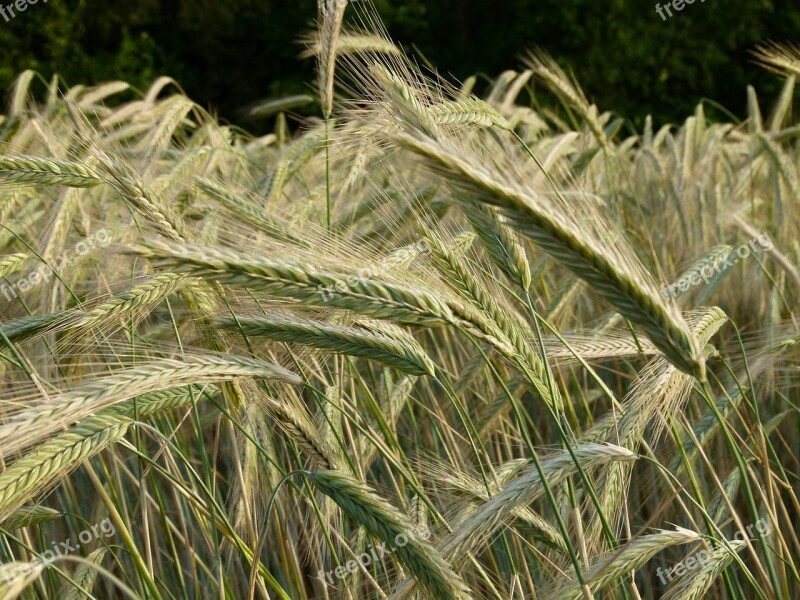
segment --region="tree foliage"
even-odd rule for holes
[[[377,0],[376,4],[393,37],[401,44],[414,39],[414,49],[444,72],[461,79],[478,72],[493,77],[506,68],[520,68],[519,55],[535,46],[547,50],[562,64],[571,68],[591,99],[601,107],[638,120],[651,113],[660,121],[674,120],[690,112],[699,99],[707,97],[740,116],[745,108],[744,86],[754,83],[762,94],[774,94],[777,83],[750,62],[749,51],[762,40],[794,41],[800,31],[800,7],[790,0],[711,1],[689,5],[665,22],[655,12],[655,3],[632,0],[506,0],[499,2],[472,0]],[[0,21],[0,45],[3,49],[0,84],[6,90],[20,70],[32,68],[48,79],[56,72],[68,83],[123,79],[143,88],[161,73],[173,76],[190,95],[233,121],[240,107],[260,98],[306,91],[313,78],[313,61],[299,61],[297,38],[312,26],[317,13],[314,0],[238,0],[229,4],[210,0],[140,0],[132,4],[113,0],[64,0],[36,4],[7,22]]]

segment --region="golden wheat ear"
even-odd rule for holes
[[[630,253],[624,259],[609,251],[602,241],[584,233],[572,223],[562,211],[549,210],[542,202],[525,191],[520,185],[504,181],[478,163],[476,159],[453,145],[429,138],[400,132],[391,135],[391,139],[398,145],[418,155],[431,171],[445,177],[452,185],[459,199],[473,198],[499,207],[511,225],[525,235],[584,280],[624,316],[640,326],[664,355],[680,369],[701,379],[705,380],[705,361],[697,341],[677,311],[667,304],[652,281],[641,270],[629,266],[638,264]]]
[[[753,53],[758,63],[762,66],[776,73],[791,76],[800,76],[800,47],[788,44],[771,43],[767,43],[758,47]]]

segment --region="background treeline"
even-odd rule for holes
[[[741,116],[746,105],[745,86],[752,83],[765,96],[776,92],[776,80],[751,63],[749,51],[762,40],[791,41],[800,39],[800,5],[794,0],[699,0],[665,22],[656,14],[653,0],[377,0],[379,11],[393,37],[402,44],[413,39],[417,50],[441,70],[461,79],[475,73],[496,77],[502,70],[519,67],[518,57],[527,49],[541,46],[571,68],[592,102],[639,122],[649,113],[659,122],[681,120],[704,97]],[[313,60],[299,61],[297,38],[311,27],[316,16],[315,0],[136,0],[52,0],[38,3],[9,22],[0,21],[0,87],[7,90],[18,72],[29,67],[48,77],[57,71],[69,85],[120,78],[142,88],[162,73],[174,77],[194,100],[218,112],[225,119],[238,121],[238,109],[258,99],[306,91],[313,80]]]

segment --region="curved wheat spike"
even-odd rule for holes
[[[697,560],[701,564],[701,568],[688,573],[669,587],[662,600],[699,600],[707,597],[707,593],[712,584],[734,558],[735,554],[745,547],[745,542],[740,540],[726,542],[726,544],[710,552],[704,551],[706,558],[702,561],[698,560],[700,552],[694,555]]]
[[[435,474],[437,482],[456,492],[461,498],[456,511],[460,518],[466,518],[481,505],[489,501],[491,497],[482,483],[465,472],[451,473],[443,469]],[[563,538],[556,528],[551,525],[535,512],[524,506],[519,506],[512,511],[513,526],[530,533],[533,537],[546,544],[567,553],[567,548]],[[529,465],[529,461],[524,459],[520,461],[511,461],[511,465],[503,465],[497,470],[498,486],[493,486],[492,493],[496,494],[500,488],[499,484],[506,483],[515,477],[517,472]]]
[[[379,53],[393,55],[400,55],[401,51],[394,43],[379,35],[354,31],[340,31],[335,47],[335,53],[340,56],[361,53]],[[317,31],[299,40],[306,45],[306,49],[300,54],[300,58],[308,58],[321,55],[323,49],[321,37]]]
[[[536,469],[530,468],[527,472],[505,485],[499,493],[492,497],[459,525],[455,531],[442,541],[440,547],[444,555],[452,559],[472,549],[504,523],[517,507],[527,504],[544,494],[544,486]],[[574,451],[583,468],[588,468],[619,461],[636,461],[637,455],[624,448],[612,445],[584,444],[576,447]],[[563,452],[542,460],[542,467],[548,483],[551,487],[555,487],[576,471],[575,463],[568,452]]]
[[[14,511],[57,478],[65,475],[84,461],[122,438],[135,418],[143,419],[174,408],[190,405],[195,397],[199,397],[203,390],[202,386],[191,386],[191,388],[157,392],[138,397],[100,411],[69,430],[41,444],[7,468],[0,476],[0,519]],[[207,393],[215,392],[212,386]]]
[[[528,290],[531,286],[532,278],[530,267],[524,248],[511,230],[498,216],[495,208],[476,202],[464,201],[464,214],[483,244],[491,259],[511,281],[519,286],[524,290]]]
[[[98,163],[98,169],[102,174],[103,182],[119,194],[139,212],[157,227],[162,234],[173,240],[187,240],[186,228],[183,220],[179,218],[160,196],[147,186],[141,176],[128,165],[96,150],[94,154]]]
[[[466,585],[434,547],[425,540],[414,537],[415,527],[405,515],[366,485],[343,473],[335,471],[320,471],[306,474],[310,481],[324,494],[336,502],[344,512],[366,529],[369,534],[381,540],[393,549],[394,554],[407,570],[425,589],[431,598],[438,600],[468,600],[473,597]],[[406,537],[408,543],[402,544],[401,535]]]
[[[130,313],[143,307],[152,307],[168,296],[190,283],[190,279],[185,276],[172,273],[163,273],[155,276],[144,283],[136,286],[104,302],[92,309],[78,313],[74,316],[67,319],[58,327],[63,329],[83,328],[97,325]]]
[[[10,321],[0,323],[0,329],[9,340],[16,341],[22,341],[28,338],[40,335],[49,330],[51,325],[57,322],[70,313],[69,311],[61,311],[42,315],[36,315],[24,317]]]
[[[144,151],[143,164],[148,165],[168,148],[177,128],[182,124],[194,107],[194,103],[183,95],[175,95],[159,103],[158,112],[163,113],[159,122],[148,130],[148,135],[142,138],[139,149]]]
[[[268,316],[239,316],[221,319],[216,322],[225,329],[238,330],[250,337],[260,337],[283,342],[294,342],[317,348],[344,354],[372,359],[416,375],[434,375],[435,366],[419,344],[409,335],[399,328],[382,327],[379,323],[360,323],[367,327],[338,325],[317,320],[303,319],[287,315],[272,314]]]
[[[505,485],[496,495],[492,496],[463,521],[456,526],[458,527],[437,545],[444,559],[452,561],[461,560],[502,526],[518,507],[524,506],[535,500],[544,494],[545,489],[537,469],[531,468]],[[636,461],[637,455],[624,448],[612,445],[584,444],[574,448],[573,452],[584,469],[617,461]],[[543,459],[541,465],[548,484],[552,487],[556,487],[576,472],[575,461],[569,452],[562,452]],[[400,600],[409,596],[413,591],[413,584],[406,579],[393,596],[393,600]]]
[[[78,105],[83,108],[89,108],[93,107],[109,97],[121,93],[130,89],[130,84],[123,81],[112,81],[95,86],[87,90],[79,98]]]
[[[36,74],[34,70],[26,69],[17,77],[13,87],[13,94],[10,101],[9,112],[9,116],[18,116],[26,110],[26,105],[28,102],[30,90],[30,86]]]
[[[16,600],[30,584],[37,580],[45,568],[45,564],[39,561],[29,562],[17,562],[7,563],[0,565],[0,597],[4,600]]]
[[[692,286],[700,282],[701,278],[707,282],[710,277],[710,275],[722,270],[724,263],[734,250],[730,245],[719,245],[711,248],[692,264],[671,284],[662,290],[666,298],[674,298],[688,290]]]
[[[297,375],[275,364],[232,355],[220,356],[202,355],[198,356],[187,356],[181,359],[163,359],[116,372],[80,385],[68,392],[49,398],[16,413],[0,426],[0,439],[4,440],[1,449],[3,456],[10,456],[26,447],[37,443],[65,426],[83,419],[99,410],[136,396],[189,384],[209,383],[217,381],[231,381],[239,378],[254,377],[298,384],[303,382]]]
[[[658,533],[639,537],[613,552],[610,556],[596,561],[583,574],[587,586],[594,592],[602,589],[615,581],[620,577],[638,569],[652,558],[655,554],[668,547],[678,544],[684,544],[696,541],[702,537],[698,533],[682,528],[672,531],[662,531]],[[542,600],[580,600],[585,597],[582,584],[575,578],[557,583],[547,590],[543,590],[541,596]]]
[[[130,419],[122,416],[94,417],[90,425],[75,427],[70,431],[47,442],[13,464],[0,475],[0,519],[8,515],[50,481],[123,437],[130,425]]]
[[[446,245],[434,236],[430,234],[427,239],[427,246],[435,261],[451,283],[477,308],[489,318],[477,318],[472,315],[472,311],[465,312],[454,309],[454,313],[475,324],[475,328],[480,332],[480,337],[508,359],[516,363],[521,363],[523,375],[527,376],[542,399],[557,411],[561,410],[563,403],[556,388],[554,396],[547,385],[544,365],[525,338],[521,324],[497,304],[481,283],[476,280],[462,260],[448,249]]]
[[[488,104],[480,99],[467,97],[462,99],[437,103],[427,109],[428,113],[438,125],[452,126],[459,125],[471,125],[489,127],[493,126],[506,130],[513,129],[503,116]]]
[[[10,255],[0,257],[0,278],[9,276],[19,271],[22,267],[24,263],[29,257],[23,253],[17,253]]]
[[[627,331],[615,331],[604,335],[602,339],[596,339],[590,336],[582,337],[566,335],[562,336],[569,346],[569,348],[560,340],[545,339],[545,347],[548,358],[563,363],[569,363],[575,360],[573,351],[586,361],[602,360],[616,357],[651,356],[659,353],[657,347],[647,339],[634,340]]]
[[[27,527],[54,520],[63,516],[63,513],[48,507],[36,505],[30,506],[21,506],[15,510],[7,517],[0,521],[0,527],[8,531],[13,531],[25,527]]]
[[[577,85],[571,81],[564,72],[552,58],[542,52],[529,54],[526,60],[526,65],[556,93],[581,115],[602,147],[609,147],[609,142],[598,119],[596,106],[590,106],[583,93]]]
[[[800,48],[793,45],[773,43],[767,43],[758,47],[754,54],[759,63],[766,68],[774,72],[785,75],[793,75],[800,76]]]
[[[668,419],[679,411],[692,389],[694,382],[692,377],[679,371],[663,358],[659,357],[651,360],[640,373],[623,401],[621,409],[610,413],[582,435],[581,439],[590,442],[612,442],[635,451],[644,438],[647,427],[661,415],[661,420],[654,425],[653,438],[657,440]],[[630,480],[631,470],[625,465],[616,464],[610,467],[600,486],[599,495],[603,514],[617,516],[621,514],[621,505],[625,499],[625,491]],[[695,335],[706,344],[728,319],[721,309],[714,307],[693,311],[687,314],[687,319],[692,325]],[[592,549],[600,541],[600,515],[595,513],[588,528],[588,544]]]
[[[243,220],[257,227],[276,239],[303,246],[308,247],[309,242],[291,234],[285,228],[264,212],[259,209],[255,204],[237,196],[221,186],[205,178],[198,178],[195,183],[198,188],[228,210]]]
[[[190,244],[179,244],[163,241],[152,241],[145,244],[132,245],[127,252],[149,258],[162,266],[171,265],[174,270],[229,285],[249,288],[282,297],[297,299],[305,304],[341,308],[371,317],[432,326],[456,322],[456,318],[446,303],[427,291],[416,288],[374,279],[357,278],[343,273],[313,270],[306,266],[282,260],[273,260],[220,248]],[[356,280],[342,289],[333,287],[349,278]]]
[[[396,133],[390,136],[397,144],[424,158],[432,170],[445,176],[464,197],[478,198],[484,202],[499,206],[512,225],[530,238],[582,278],[626,317],[641,327],[667,358],[682,370],[705,380],[705,362],[697,343],[678,313],[661,298],[653,282],[646,279],[637,271],[623,267],[617,258],[595,240],[580,235],[580,231],[560,213],[546,210],[535,198],[517,186],[497,179],[496,175],[443,142],[402,133]]]

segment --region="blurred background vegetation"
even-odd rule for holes
[[[536,46],[544,49],[572,70],[589,98],[603,110],[612,110],[640,125],[645,115],[653,114],[657,123],[683,120],[704,97],[739,116],[745,112],[745,85],[753,84],[767,105],[781,83],[752,63],[749,53],[760,41],[800,41],[800,4],[795,0],[699,0],[665,22],[656,13],[654,0],[377,0],[378,9],[393,38],[410,51],[417,51],[441,71],[461,80],[474,73],[493,78],[506,69],[519,67],[519,55]],[[57,72],[68,85],[122,79],[143,90],[160,74],[175,77],[192,99],[230,121],[239,122],[239,109],[257,100],[313,90],[313,60],[299,61],[297,38],[311,28],[316,15],[316,0],[135,0],[52,0],[36,4],[7,23],[0,19],[0,86],[6,91],[20,71],[30,67],[47,79]]]

